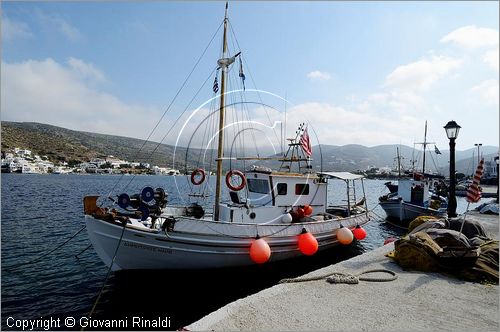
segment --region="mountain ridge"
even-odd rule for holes
[[[128,137],[72,130],[47,124],[32,122],[18,122],[2,121],[1,125],[2,141],[1,148],[3,153],[12,150],[16,147],[29,149],[40,155],[46,155],[51,161],[68,162],[73,164],[90,160],[91,158],[111,155],[124,160],[150,163],[154,165],[182,168],[187,164],[188,169],[197,166],[201,150],[191,148],[177,147],[175,165],[172,160],[174,146],[166,144],[161,144]],[[322,161],[323,170],[349,171],[362,170],[372,167],[380,168],[385,167],[396,168],[396,147],[399,147],[405,168],[409,170],[412,158],[417,169],[422,167],[421,156],[412,148],[404,145],[390,144],[367,147],[359,144],[335,145],[321,145],[313,147],[313,159],[317,162]],[[472,160],[472,154],[478,150],[474,147],[463,151],[456,151],[456,171],[468,174],[474,172],[475,164]],[[441,150],[442,155],[436,155],[433,150],[426,153],[427,169],[437,170],[446,175],[449,156],[449,150]],[[490,159],[498,153],[498,147],[490,146],[483,146],[481,150],[486,160]],[[262,163],[262,165],[277,167],[275,162]],[[143,146],[140,154],[136,152]]]

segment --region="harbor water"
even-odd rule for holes
[[[144,186],[163,187],[169,194],[169,203],[181,203],[190,189],[190,184],[184,176],[51,175],[34,175],[2,174],[1,232],[2,240],[2,330],[17,329],[7,326],[7,318],[19,319],[64,318],[71,316],[77,319],[88,315],[102,286],[107,270],[92,248],[83,251],[90,244],[86,231],[82,232],[60,249],[41,259],[32,261],[56,247],[78,231],[84,226],[82,198],[86,195],[100,195],[106,198],[111,190],[114,194],[139,192]],[[383,180],[365,180],[364,184],[368,205],[381,218],[366,225],[367,238],[351,245],[334,248],[310,257],[305,256],[292,261],[252,266],[247,268],[206,271],[122,271],[110,275],[92,319],[129,319],[134,316],[148,319],[169,318],[170,330],[181,328],[228,303],[274,285],[282,278],[292,278],[325,266],[330,265],[382,246],[386,237],[398,237],[405,231],[383,221],[384,212],[377,204],[379,196],[387,193]],[[329,199],[331,204],[345,203],[346,190],[344,181],[336,180],[329,183]],[[463,213],[467,205],[464,198],[459,197],[457,212]],[[363,188],[359,186],[355,188],[358,198],[362,197]],[[31,262],[13,269],[8,268],[24,262]]]

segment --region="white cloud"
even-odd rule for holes
[[[329,145],[361,144],[370,146],[400,141],[401,137],[406,137],[410,133],[414,131],[419,120],[407,115],[396,115],[392,112],[386,110],[385,114],[373,111],[372,105],[364,103],[348,108],[327,103],[310,102],[293,106],[287,110],[287,137],[291,137],[298,123],[308,122],[314,131],[310,131],[311,140],[314,145],[319,144]],[[265,124],[270,124],[263,108],[252,110],[251,118]],[[272,121],[284,121],[283,114],[275,110],[267,110]],[[270,139],[274,138],[270,134]]]
[[[488,64],[489,66],[497,71],[499,71],[499,50],[497,47],[495,50],[487,51],[483,58],[484,62]]]
[[[486,46],[494,46],[499,44],[499,34],[498,30],[493,29],[489,28],[480,28],[473,25],[469,25],[457,29],[442,38],[441,41],[442,43],[449,42],[455,43],[463,47],[468,48],[478,48]]]
[[[498,107],[499,99],[499,81],[495,79],[490,79],[484,81],[478,85],[473,87],[471,91],[479,95],[486,104],[496,106]]]
[[[68,63],[73,71],[78,74],[82,78],[87,78],[98,82],[102,82],[106,80],[104,74],[93,66],[92,64],[85,63],[84,61],[71,57],[70,56]]]
[[[453,70],[461,66],[462,62],[461,60],[445,56],[433,56],[429,59],[424,59],[405,65],[399,66],[385,78],[385,86],[396,89],[413,91],[418,90],[428,90],[435,82],[444,77]]]
[[[72,129],[133,137],[144,138],[148,131],[143,128],[152,128],[158,117],[159,110],[138,105],[129,105],[112,95],[93,88],[89,79],[94,80],[105,76],[96,69],[82,60],[71,58],[68,65],[61,64],[49,58],[41,61],[29,60],[18,63],[8,63],[2,62],[1,81],[1,89],[2,97],[1,102],[2,116],[3,120],[20,121],[26,121],[47,123]]]
[[[332,77],[331,76],[328,72],[323,72],[316,70],[317,71],[313,71],[307,74],[307,77],[312,80],[328,80]]]
[[[47,14],[40,10],[36,12],[39,20],[42,24],[50,28],[56,30],[67,38],[71,41],[76,42],[82,40],[84,37],[82,33],[75,27],[69,23],[63,18],[56,14]]]
[[[1,24],[2,36],[3,41],[10,41],[17,38],[31,38],[33,35],[29,27],[26,23],[18,21],[12,20],[6,16],[2,16]]]

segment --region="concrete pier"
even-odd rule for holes
[[[355,274],[371,269],[387,269],[397,273],[397,280],[388,282],[370,282],[362,281],[358,284],[330,284],[324,280],[285,284],[280,284],[229,304],[188,326],[192,330],[216,331],[227,330],[303,330],[348,331],[499,331],[499,285],[488,285],[463,281],[437,273],[428,273],[416,271],[405,271],[385,254],[394,249],[393,242],[382,247],[351,259],[307,274],[307,278],[335,272]],[[495,215],[481,215],[472,211],[469,216],[476,219],[483,224],[491,237],[498,239],[499,227],[499,217]],[[382,278],[386,274],[376,274]]]

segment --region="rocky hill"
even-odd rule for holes
[[[149,142],[138,152],[144,143],[143,140],[133,138],[76,131],[50,125],[37,123],[2,122],[2,151],[8,151],[16,147],[29,149],[42,156],[47,155],[51,161],[64,161],[72,163],[87,161],[93,157],[104,157],[110,155],[129,161],[141,161],[160,166],[172,166],[172,158],[174,146]],[[384,145],[369,147],[353,144],[343,146],[325,145],[313,146],[313,156],[314,162],[318,169],[321,161],[324,170],[348,171],[359,170],[364,170],[370,167],[388,167],[395,168],[396,145]],[[447,175],[449,152],[441,147],[442,155],[435,154],[431,145],[431,150],[426,153],[426,169],[438,170]],[[472,162],[473,151],[478,151],[472,148],[467,150],[456,152],[457,171],[467,174],[472,173],[476,164]],[[199,150],[191,149],[186,153],[186,149],[178,148],[176,154],[176,167],[181,169],[187,160],[188,167],[196,165],[200,154]],[[422,164],[422,154],[414,151],[410,146],[399,146],[400,154],[403,158],[402,163],[407,170],[411,167],[411,161],[415,159],[415,165],[420,168]],[[480,149],[486,160],[490,160],[498,151],[498,147],[484,146]],[[261,162],[260,164],[273,167],[280,166],[278,162]]]
[[[12,150],[16,147],[26,148],[41,156],[45,155],[52,161],[65,161],[71,164],[87,161],[94,157],[104,157],[111,155],[129,161],[146,162],[160,166],[172,166],[173,146],[149,142],[141,149],[144,144],[143,140],[133,138],[76,131],[50,125],[37,123],[2,122],[2,139],[1,146],[2,152]],[[176,167],[180,167],[185,164],[186,150],[181,148],[176,151]],[[195,164],[199,154],[198,150],[190,149],[187,158],[188,165]]]

